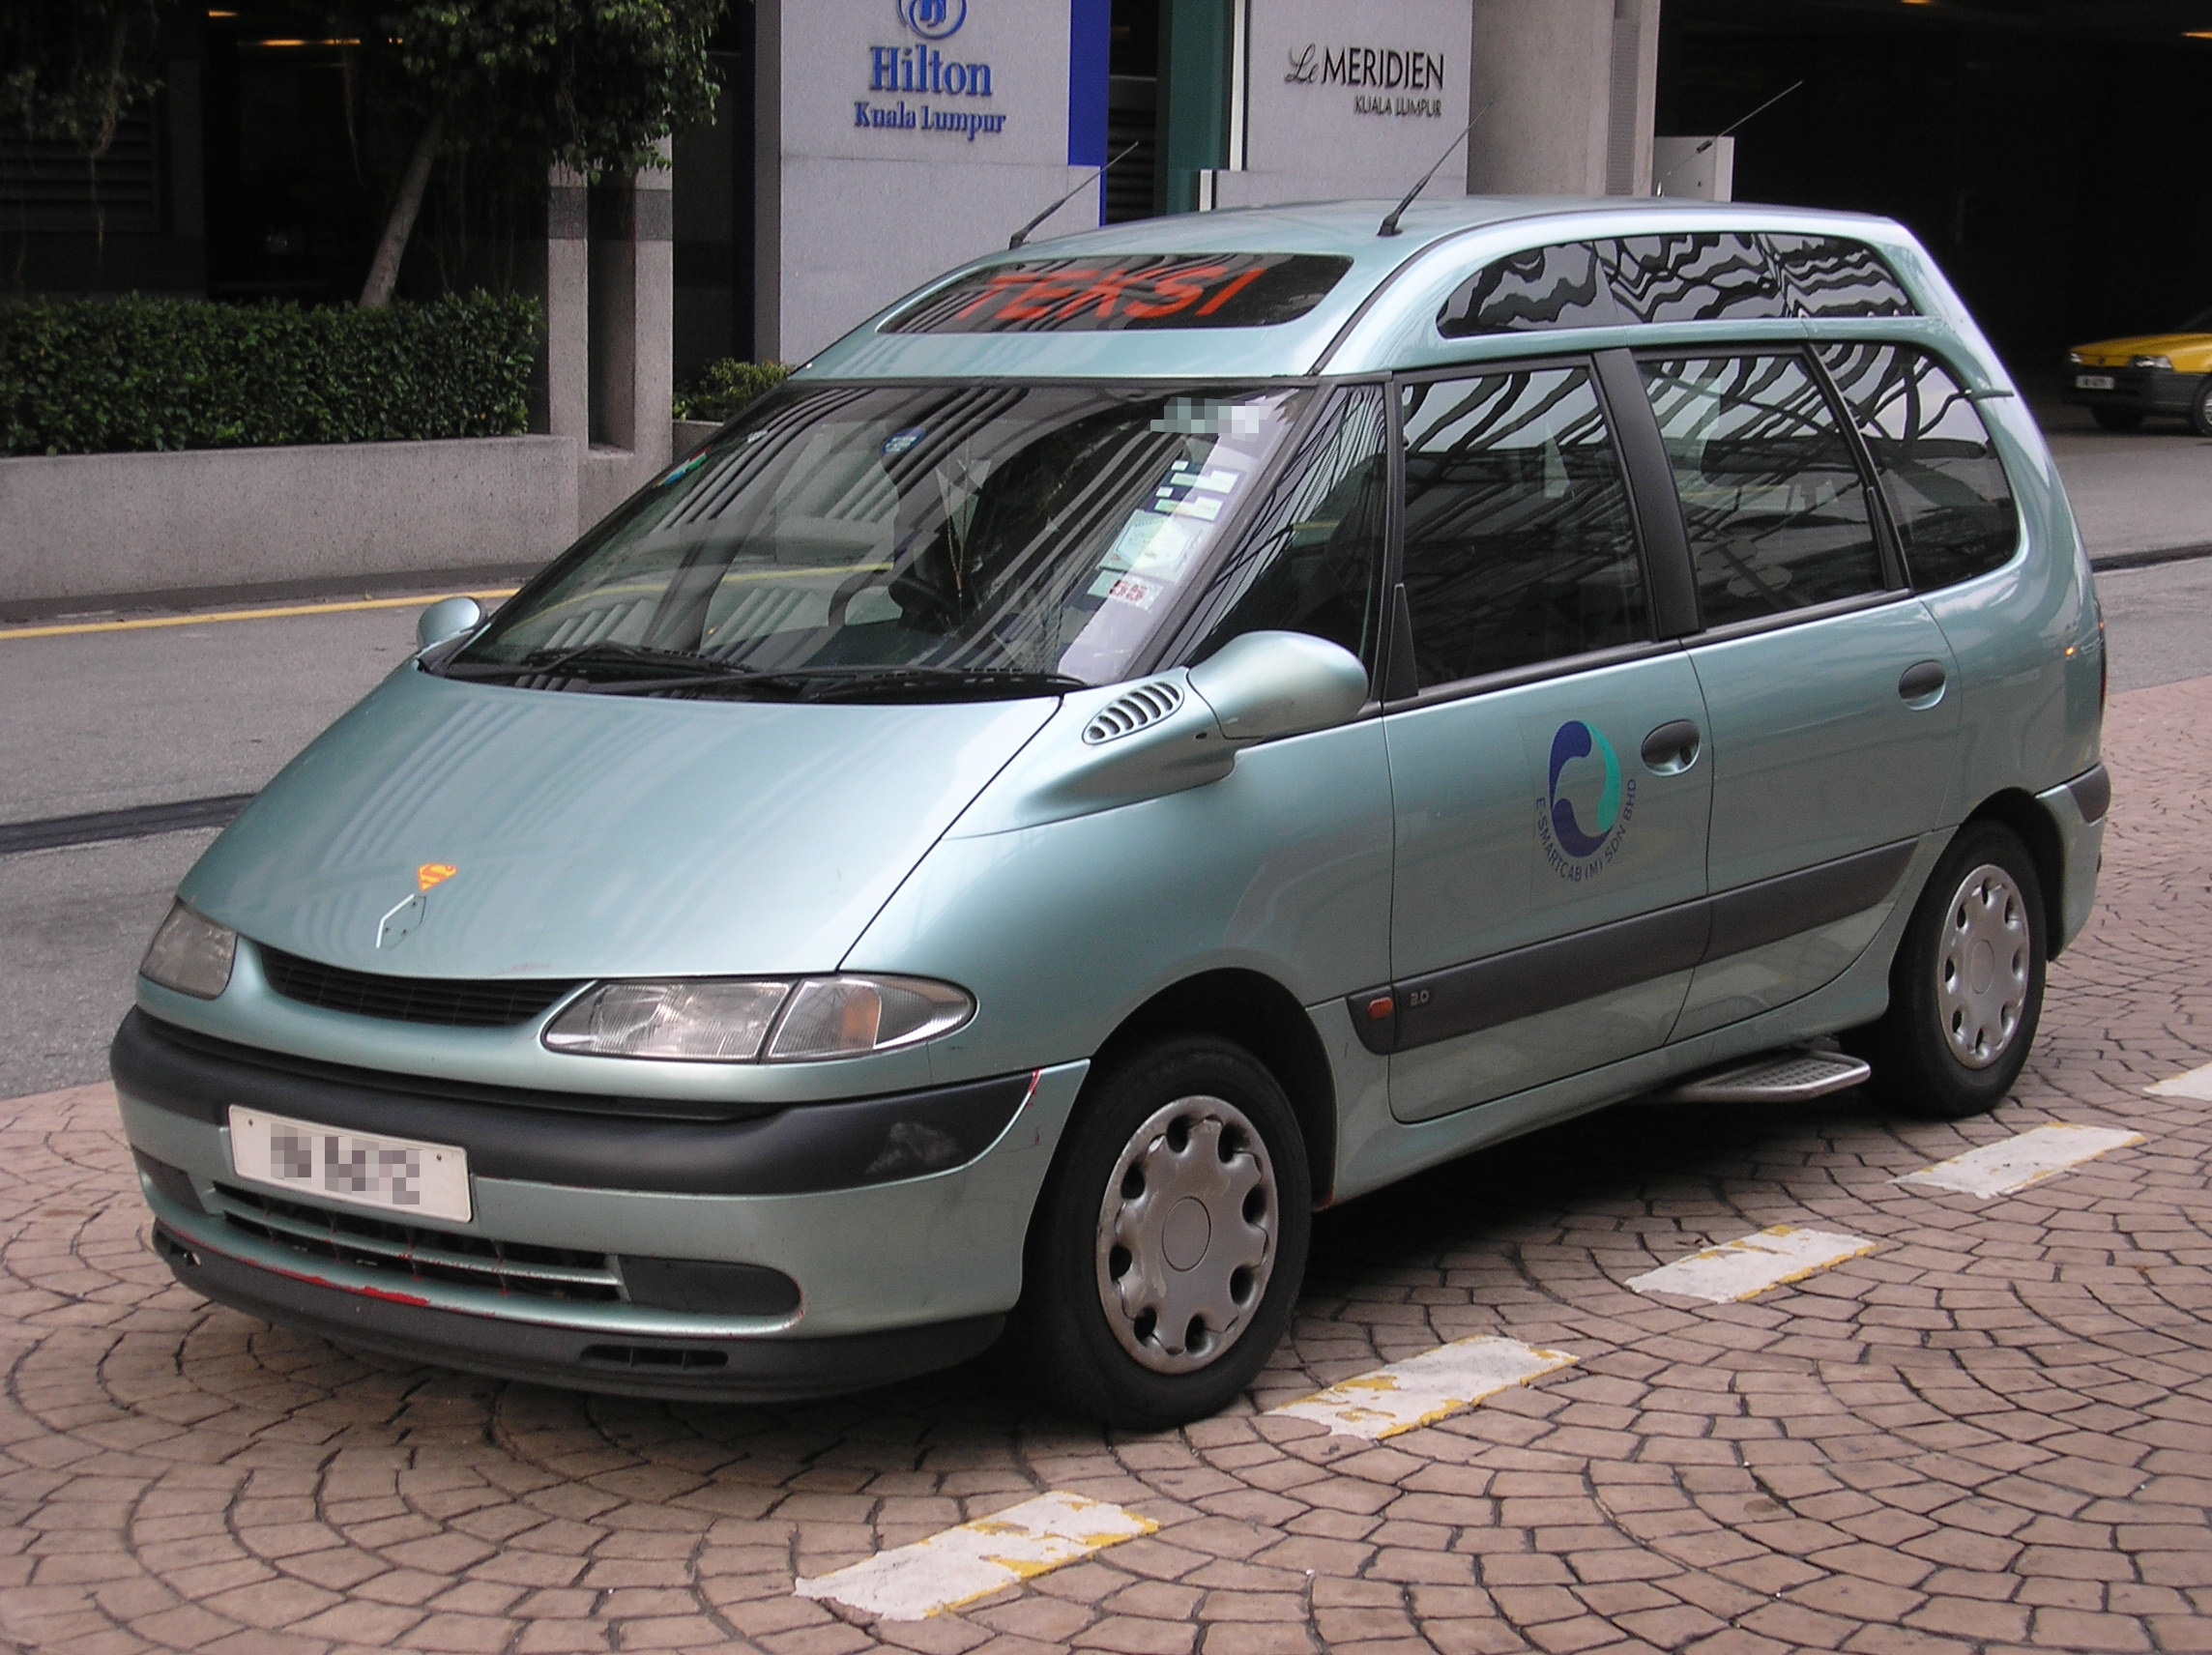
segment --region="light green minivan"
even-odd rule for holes
[[[1491,1143],[1644,1093],[1783,1103],[1863,1083],[1896,1108],[1958,1117],[2000,1102],[2029,1054],[2046,971],[2091,909],[2109,785],[2098,760],[2106,665],[2089,569],[2050,456],[1995,357],[1926,253],[1896,223],[1856,216],[1678,202],[1471,199],[1417,205],[1387,227],[1384,202],[1215,213],[1106,229],[977,261],[862,325],[608,518],[489,617],[454,598],[424,614],[420,651],[283,771],[190,871],[150,949],[111,1062],[160,1254],[202,1294],[349,1344],[523,1379],[646,1395],[770,1399],[882,1384],[1015,1339],[1070,1408],[1121,1424],[1185,1420],[1235,1399],[1283,1335],[1304,1265],[1311,1212]]]

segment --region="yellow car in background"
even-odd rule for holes
[[[2180,417],[2198,437],[2212,438],[2212,308],[2193,316],[2170,333],[2107,340],[2074,347],[2069,353],[2064,401],[2089,408],[2098,425],[2110,431],[2137,430],[2146,416]]]

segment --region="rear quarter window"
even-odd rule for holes
[[[1821,358],[1865,436],[1900,535],[1913,585],[1923,591],[1940,589],[1995,569],[2010,560],[2020,541],[2020,524],[2015,497],[1988,428],[1970,397],[1948,369],[1918,349],[1895,344],[1834,344],[1823,348]]]

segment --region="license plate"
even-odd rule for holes
[[[2115,389],[2115,380],[2111,375],[2076,375],[2074,383],[2077,389],[2088,391],[2110,391]]]
[[[228,1110],[232,1165],[239,1178],[306,1198],[411,1215],[464,1222],[472,1216],[466,1151],[456,1147],[345,1132],[327,1126],[232,1106]]]

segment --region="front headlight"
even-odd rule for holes
[[[139,967],[140,974],[156,984],[199,999],[212,1000],[221,996],[228,984],[235,956],[237,934],[205,918],[180,900],[176,900],[157,931]]]
[[[2076,365],[2087,365],[2091,360],[2086,354],[2078,350],[2069,350],[2068,355],[2069,363]]]
[[[796,980],[713,979],[608,982],[590,989],[555,1017],[542,1035],[547,1048],[568,1054],[697,1061],[803,1061],[859,1056],[915,1044],[951,1032],[967,1022],[975,1009],[973,998],[949,984],[906,977],[844,975]]]
[[[2137,368],[2165,369],[2170,370],[2172,366],[2169,357],[2163,355],[2137,355],[2131,361],[2131,366]]]

